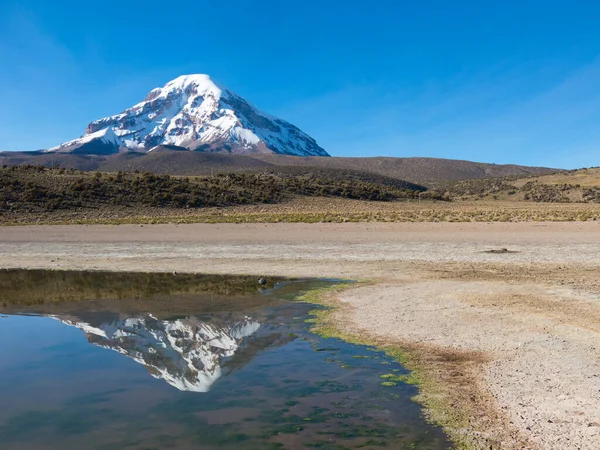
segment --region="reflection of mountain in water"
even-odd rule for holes
[[[105,321],[97,326],[81,320],[62,317],[53,317],[68,325],[77,327],[84,331],[90,343],[119,352],[144,365],[153,377],[162,379],[178,389],[184,391],[207,392],[215,381],[222,375],[222,367],[225,360],[232,357],[250,342],[249,337],[256,334],[261,326],[259,322],[248,317],[242,317],[238,320],[217,324],[204,322],[194,317],[174,320],[159,320],[149,313],[141,317]]]

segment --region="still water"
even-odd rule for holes
[[[0,270],[0,396],[0,449],[220,449],[373,448],[442,449],[450,446],[441,431],[425,422],[420,407],[409,399],[417,393],[415,387],[398,381],[398,376],[407,373],[403,367],[375,349],[312,335],[306,322],[315,306],[293,300],[300,294],[335,281],[268,279],[265,288],[259,287],[256,278],[169,274],[126,274]]]

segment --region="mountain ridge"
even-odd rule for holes
[[[315,140],[295,126],[284,120],[263,112],[238,95],[214,81],[206,74],[181,75],[162,86],[153,89],[142,101],[118,114],[95,120],[89,123],[83,136],[48,149],[48,152],[105,155],[127,151],[148,152],[161,145],[167,145],[208,152],[222,152],[238,154],[279,154],[329,156],[327,152],[317,144]]]
[[[563,170],[553,168],[495,164],[446,159],[414,157],[408,158],[383,157],[297,157],[286,155],[247,155],[182,151],[161,147],[145,154],[132,152],[110,155],[86,155],[67,153],[54,153],[0,152],[0,165],[22,165],[31,164],[91,171],[114,172],[150,172],[160,174],[188,176],[213,175],[221,173],[253,173],[280,168],[301,167],[305,170],[316,169],[349,170],[355,172],[363,172],[427,186],[431,186],[440,182],[470,179],[482,179],[517,175],[524,176],[557,173]]]

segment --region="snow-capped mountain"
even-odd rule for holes
[[[191,150],[214,151],[237,153],[276,153],[303,156],[329,156],[315,140],[290,123],[262,112],[241,97],[214,82],[208,75],[195,74],[181,76],[167,83],[164,87],[153,89],[143,101],[119,114],[93,121],[87,127],[85,135],[48,150],[54,152],[65,152],[99,154],[107,154],[130,150],[144,152],[150,151],[159,145],[176,146]]]
[[[259,322],[247,317],[235,322],[219,325],[203,322],[195,318],[172,320],[159,320],[150,314],[140,317],[134,317],[105,322],[95,326],[75,318],[51,316],[67,325],[76,327],[84,331],[89,342],[95,345],[118,352],[143,365],[153,377],[163,380],[182,391],[207,392],[216,380],[223,375],[222,364],[224,360],[231,357],[247,343],[247,339],[262,327]]]

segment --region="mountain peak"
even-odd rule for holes
[[[50,150],[61,152],[93,153],[99,149],[104,153],[132,150],[146,152],[159,145],[173,145],[199,151],[238,153],[273,153],[303,156],[329,156],[315,140],[290,123],[262,112],[241,97],[213,81],[208,74],[191,74],[177,77],[161,87],[153,89],[144,100],[119,114],[94,121],[89,124],[83,137],[63,144]]]
[[[222,87],[212,80],[210,76],[206,74],[192,74],[188,75],[182,75],[168,82],[162,87],[157,87],[150,92],[144,101],[149,101],[162,95],[168,95],[169,92],[184,92],[188,91],[197,95],[211,93],[217,97],[220,97],[224,89]]]
[[[190,84],[194,84],[200,86],[204,85],[217,87],[217,84],[213,81],[209,75],[205,74],[189,74],[187,75],[182,75],[168,82],[164,87],[179,87],[184,88]]]

